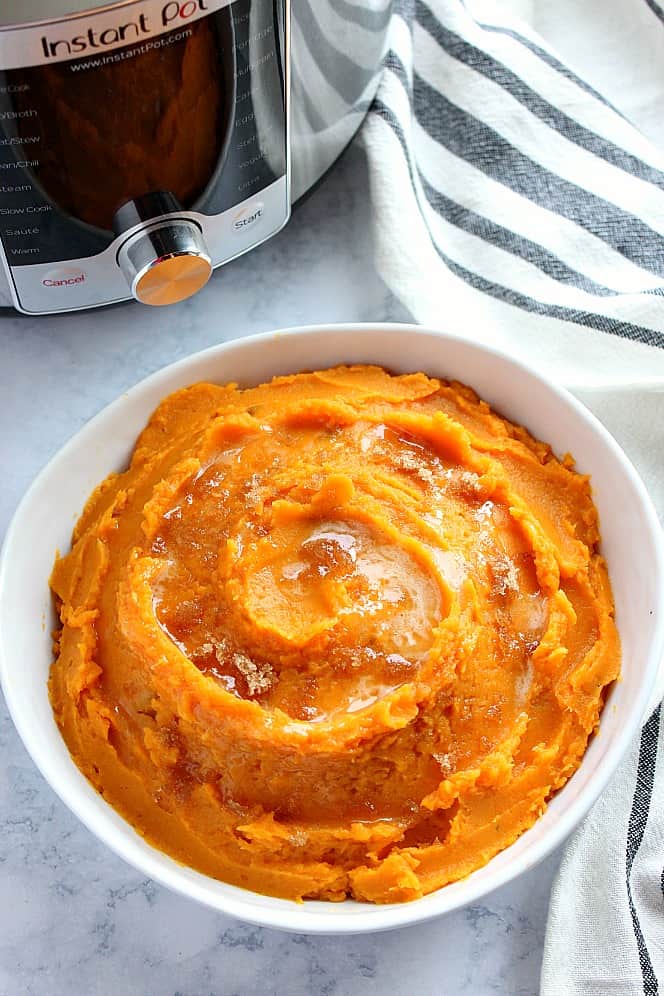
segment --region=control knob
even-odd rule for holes
[[[201,230],[194,220],[186,218],[162,217],[166,213],[181,209],[172,194],[165,192],[157,192],[126,203],[115,213],[114,226],[117,235],[141,223],[140,228],[133,231],[119,247],[117,261],[130,287],[132,295],[139,301],[148,305],[159,306],[177,303],[193,295],[206,284],[212,272],[212,264]]]

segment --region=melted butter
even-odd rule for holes
[[[264,431],[226,449],[200,469],[187,492],[163,515],[166,531],[159,541],[158,553],[165,554],[178,529],[188,541],[187,558],[200,547],[200,559],[212,569],[201,609],[188,610],[181,602],[166,611],[161,595],[155,592],[155,612],[167,634],[200,671],[235,696],[253,698],[267,709],[280,708],[301,722],[317,723],[344,713],[361,713],[417,675],[430,650],[433,630],[444,613],[440,590],[460,593],[468,577],[484,577],[499,599],[510,598],[503,608],[504,648],[516,662],[539,640],[546,618],[546,602],[535,592],[514,598],[522,572],[508,552],[519,543],[502,535],[514,528],[508,510],[492,499],[482,500],[478,476],[464,469],[445,466],[428,444],[383,424],[363,423],[349,430],[311,428],[304,433],[306,453],[345,453],[350,437],[360,453],[417,481],[429,494],[421,519],[440,537],[440,546],[430,535],[420,537],[423,559],[416,558],[403,545],[364,522],[342,514],[321,519],[311,518],[303,505],[304,518],[280,526],[261,519],[263,503],[272,493],[270,473],[254,471],[258,452],[263,466],[277,468],[284,464],[275,445],[292,445],[292,430]],[[273,630],[304,659],[293,668],[256,660],[256,673],[248,669],[254,655],[246,643],[237,644],[215,606],[220,591],[214,570],[218,554],[203,551],[207,525],[192,513],[210,501],[208,516],[218,515],[208,537],[232,535],[233,552],[229,575],[242,580],[239,602],[258,626]],[[466,530],[476,524],[475,558],[470,560],[448,545],[463,516]],[[241,495],[247,523],[241,530],[225,524],[226,500],[232,489]],[[330,667],[311,650],[327,631],[332,646],[343,645]],[[325,475],[317,472],[309,475],[306,494],[312,495],[325,484]],[[177,556],[161,579],[160,590],[177,582]],[[355,645],[342,648],[352,631]],[[204,648],[224,647],[210,656]]]
[[[540,639],[546,626],[548,617],[548,605],[547,600],[540,591],[530,594],[522,595],[512,600],[509,607],[509,612],[513,628],[526,644]]]
[[[368,429],[364,430],[364,423],[360,425],[359,442],[361,452],[366,454],[373,448],[378,441],[382,441],[385,437],[385,433],[387,428],[384,424],[379,424],[372,426]]]
[[[458,591],[460,589],[468,574],[467,566],[462,556],[454,551],[442,550],[430,546],[430,552],[443,579],[450,587]]]
[[[295,581],[307,570],[308,564],[303,561],[296,561],[285,565],[282,567],[282,576],[285,581]]]
[[[525,666],[523,672],[515,677],[514,686],[515,702],[518,708],[525,703],[529,696],[533,681],[534,671],[532,664],[528,661]]]

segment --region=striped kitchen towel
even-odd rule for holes
[[[397,0],[383,76],[362,133],[369,162],[376,260],[379,273],[419,321],[504,347],[571,388],[615,434],[639,469],[664,520],[664,9],[652,0]],[[542,973],[542,996],[626,996],[664,992],[664,723],[655,699],[639,739],[614,780],[566,850],[552,896]]]

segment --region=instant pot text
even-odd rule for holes
[[[129,44],[165,28],[174,27],[209,10],[206,0],[168,0],[162,6],[155,23],[149,14],[141,13],[134,19],[99,31],[89,26],[85,32],[66,38],[50,39],[45,36],[41,36],[41,45],[43,54],[46,59],[80,55],[92,49],[98,49],[117,45],[125,42]]]

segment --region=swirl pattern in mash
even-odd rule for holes
[[[386,902],[414,899],[475,870],[531,826],[578,765],[599,719],[605,687],[619,674],[620,651],[589,481],[525,431],[493,413],[470,389],[417,374],[395,377],[376,367],[341,368],[285,377],[253,389],[199,384],[164,399],[140,437],[128,471],[108,478],[93,494],[76,528],[71,552],[56,563],[52,578],[62,622],[50,686],[54,713],[76,763],[109,802],[157,847],[211,876],[279,897]]]

